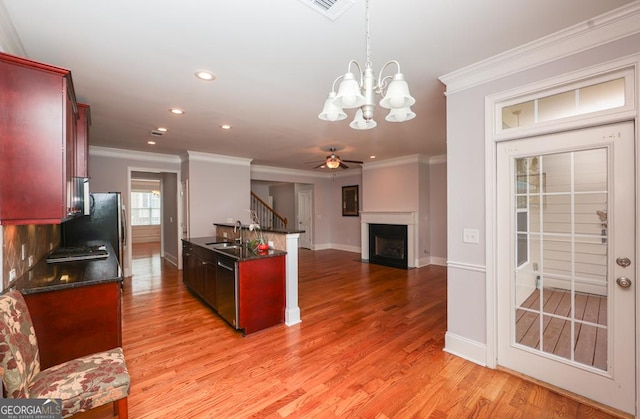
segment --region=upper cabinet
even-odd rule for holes
[[[84,123],[76,100],[70,71],[18,57],[0,53],[0,102],[2,110],[0,114],[0,220],[0,224],[54,224],[81,213],[83,208],[83,179],[87,174],[86,154],[87,144],[78,145],[78,130],[84,141],[88,140],[88,108],[83,110]]]

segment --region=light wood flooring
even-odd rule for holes
[[[446,268],[437,266],[406,270],[361,263],[358,254],[334,250],[313,251],[301,249],[299,259],[301,323],[290,327],[280,325],[246,337],[235,331],[185,289],[179,271],[172,265],[161,260],[152,245],[134,246],[133,278],[125,279],[123,302],[123,346],[132,382],[129,404],[130,418],[424,418],[609,418],[613,416],[502,371],[485,368],[443,351],[446,326]],[[83,417],[111,417],[109,407],[87,412]]]

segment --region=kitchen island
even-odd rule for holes
[[[265,240],[273,244],[274,248],[285,250],[287,253],[286,258],[286,293],[285,324],[289,326],[294,325],[301,322],[301,313],[298,304],[298,242],[300,235],[305,230],[300,230],[288,228],[265,228],[261,230]],[[234,231],[234,224],[230,223],[214,223],[216,230],[216,235],[232,239],[238,238],[238,233]],[[245,233],[249,240],[255,238],[255,233],[248,233],[248,225],[243,225],[241,228],[247,230]]]
[[[283,322],[285,306],[285,258],[286,252],[278,250],[255,251],[243,245],[236,245],[226,237],[200,237],[196,238],[183,239],[183,281],[187,287],[233,327],[242,330],[245,335],[259,331]]]
[[[107,248],[108,256],[104,258],[78,261],[48,263],[43,259],[37,263],[27,272],[9,285],[8,289],[19,289],[24,296],[37,334],[42,369],[86,355],[122,346],[121,307],[122,271],[114,251],[109,243],[99,243]]]

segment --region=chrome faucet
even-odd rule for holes
[[[238,244],[242,245],[244,241],[243,238],[242,224],[240,220],[237,220],[234,226],[234,233],[239,232],[238,237],[235,239]]]

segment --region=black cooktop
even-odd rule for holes
[[[106,258],[109,256],[106,246],[102,245],[96,246],[85,246],[63,247],[56,249],[50,253],[46,260],[47,263],[52,263],[84,260]]]

